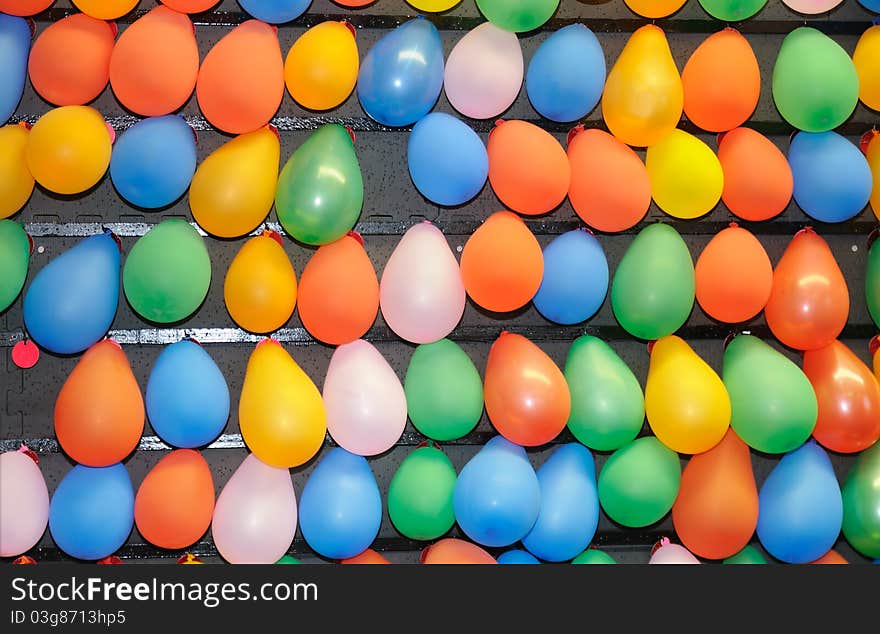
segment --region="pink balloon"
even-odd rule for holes
[[[371,344],[362,339],[338,347],[331,358],[323,387],[323,397],[327,414],[327,428],[334,441],[349,452],[363,456],[372,456],[388,450],[399,440],[405,427],[407,418],[407,406],[404,390],[397,375],[378,350]]]
[[[669,540],[664,538],[661,542],[662,545],[653,553],[648,564],[700,564],[699,560],[685,548],[679,545],[670,543]]]
[[[459,265],[441,231],[429,222],[425,221],[408,229],[392,253],[383,271],[380,286],[380,307],[385,321],[396,334],[405,340],[419,344],[432,343],[444,338],[453,331],[463,315],[466,296]]]
[[[212,534],[216,547],[225,560],[234,564],[273,564],[284,555],[292,543],[297,525],[297,505],[289,469],[273,467],[262,462],[250,453],[233,474],[223,488],[217,500],[212,521]]]
[[[47,526],[49,510],[49,497],[45,481],[41,472],[35,461],[22,451],[11,451],[0,454],[0,557],[13,557],[26,552],[40,540]]]
[[[826,12],[841,4],[843,0],[782,0],[788,7],[800,13],[813,15]]]

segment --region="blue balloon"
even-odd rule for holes
[[[431,22],[420,16],[406,22],[381,38],[368,52],[360,67],[357,83],[357,95],[366,114],[381,124],[394,127],[406,126],[414,123],[430,112],[439,96],[443,85],[444,71],[444,56],[439,32]]]
[[[304,486],[299,507],[299,522],[304,538],[311,548],[324,557],[335,559],[345,559],[358,555],[368,548],[376,537],[380,528],[382,515],[382,502],[377,483],[366,459],[340,448],[334,448],[320,460]]]
[[[767,477],[759,492],[759,515],[756,531],[762,546],[774,557],[788,563],[808,563],[822,556],[833,547],[841,530],[843,515],[842,495],[828,454],[811,439],[798,449],[785,455]]]
[[[489,441],[464,467],[458,477],[453,491],[453,507],[455,517],[459,525],[469,538],[485,546],[494,547],[508,546],[522,539],[534,525],[540,511],[541,495],[537,475],[529,462],[524,449],[497,435]]]
[[[134,518],[134,493],[128,472],[120,462],[106,467],[91,467],[76,465],[63,478],[52,496],[49,512],[49,528],[53,539],[59,548],[72,557],[87,560],[96,560],[111,555],[125,543],[132,529]]]
[[[295,19],[304,13],[308,8],[312,0],[238,0],[242,8],[249,14],[259,20],[272,24],[281,24]]]
[[[788,153],[794,184],[794,199],[806,214],[822,222],[833,223],[845,221],[859,214],[868,204],[873,184],[871,171],[866,158],[858,148],[846,138],[832,131],[818,133],[798,132],[792,139]]]
[[[82,240],[52,260],[38,272],[24,295],[24,322],[29,333],[35,342],[53,353],[72,354],[81,352],[100,340],[110,328],[118,307],[120,276],[120,251],[111,232],[105,231]]]
[[[28,61],[32,36],[27,20],[23,18],[0,13],[0,125],[5,124],[15,111],[21,99],[26,81]]]
[[[598,240],[588,230],[578,229],[559,235],[544,248],[544,271],[541,285],[533,300],[536,308],[546,319],[560,324],[569,325],[582,322],[595,314],[605,301],[609,283],[609,269],[604,251]]]
[[[195,137],[192,129],[180,115],[167,115],[141,120],[124,132],[114,145],[109,168],[112,182],[121,196],[130,203],[143,208],[154,209],[169,205],[181,197],[189,186],[196,168],[197,152]]]
[[[880,0],[858,0],[860,4],[869,10],[875,12],[880,13]]]
[[[536,110],[545,117],[555,122],[571,122],[586,116],[595,108],[601,98],[606,78],[606,62],[600,43],[592,31],[582,24],[572,24],[556,31],[541,44],[530,61],[526,75],[526,89],[529,99]]]
[[[223,374],[208,352],[199,344],[191,340],[183,340],[165,347],[157,359],[149,376],[146,391],[146,409],[149,420],[154,430],[165,442],[174,447],[189,448],[201,447],[216,439],[226,425],[230,411],[230,393]]]
[[[510,550],[500,555],[497,559],[498,564],[540,564],[541,562],[531,554],[523,550]]]

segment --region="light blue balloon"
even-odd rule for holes
[[[444,57],[440,35],[435,26],[429,21],[420,16],[406,22],[381,38],[368,52],[360,67],[357,84],[358,97],[366,114],[383,125],[397,127],[410,125],[422,118],[432,109],[440,94],[443,85],[444,67]]]
[[[843,515],[842,494],[828,455],[813,439],[796,450],[785,455],[767,477],[759,492],[759,514],[756,532],[762,545],[773,557],[788,563],[808,563],[822,556],[833,547],[841,531]]]
[[[237,0],[242,8],[249,14],[259,20],[272,24],[281,24],[295,19],[306,12],[312,0]]]
[[[141,120],[125,131],[116,142],[113,147],[109,169],[112,182],[121,196],[130,203],[143,208],[154,209],[169,205],[181,197],[189,186],[196,168],[197,148],[192,129],[180,115],[166,115]]]
[[[842,136],[832,131],[819,133],[799,132],[792,139],[788,153],[788,160],[791,167],[794,183],[794,199],[806,214],[822,222],[834,223],[845,221],[859,214],[867,206],[872,191],[873,179],[867,160],[858,147]]]
[[[147,384],[145,401],[148,418],[155,432],[170,446],[184,448],[196,448],[208,444],[219,436],[226,424],[230,413],[230,394],[225,378],[214,360],[202,346],[191,340],[182,340],[164,348],[153,366]]]
[[[453,505],[455,517],[459,525],[469,538],[485,546],[494,547],[508,546],[522,539],[534,525],[540,511],[541,495],[538,480],[523,448],[508,441],[499,435],[489,441],[464,467],[458,476],[453,495]]]
[[[860,4],[869,10],[875,12],[880,13],[880,0],[858,0]]]
[[[319,554],[330,559],[344,559],[356,556],[368,548],[376,537],[380,528],[382,515],[382,502],[377,483],[366,459],[340,448],[334,448],[321,459],[309,477],[303,490],[299,506],[299,522],[304,537],[309,546]]]
[[[15,111],[21,99],[24,89],[27,73],[28,60],[32,37],[28,23],[25,18],[0,13],[0,125],[5,124]]]
[[[541,285],[533,300],[536,308],[548,320],[565,325],[580,323],[594,315],[604,303],[609,284],[609,269],[605,253],[599,241],[588,230],[576,229],[558,236],[544,248],[544,271]]]
[[[54,353],[71,354],[82,352],[101,339],[111,326],[118,307],[120,279],[120,251],[114,238],[109,230],[82,240],[52,260],[38,272],[24,295],[24,323],[30,335],[36,343]]]
[[[541,562],[531,554],[526,551],[517,549],[508,551],[500,555],[497,559],[498,564],[540,564]]]
[[[125,467],[120,462],[106,467],[89,467],[77,464],[62,479],[52,497],[49,512],[49,528],[53,539],[58,547],[70,556],[85,560],[96,560],[111,555],[124,544],[132,530],[134,518],[134,493],[130,477]]]

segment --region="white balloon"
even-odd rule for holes
[[[842,3],[843,0],[783,0],[783,3],[793,10],[803,14],[814,15],[827,12]]]
[[[48,522],[49,506],[49,496],[45,481],[37,464],[27,455],[19,451],[11,451],[0,454],[0,557],[10,557],[17,556],[29,550],[39,541],[45,531]]]

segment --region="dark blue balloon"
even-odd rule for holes
[[[523,550],[510,550],[500,555],[497,559],[498,564],[540,564],[541,562],[528,552]]]
[[[822,556],[832,548],[838,537],[842,526],[843,508],[841,492],[828,454],[811,439],[798,449],[785,455],[767,477],[759,492],[759,511],[757,534],[762,546],[774,557],[788,563],[808,563]]]
[[[420,16],[403,24],[381,38],[368,52],[360,67],[357,84],[357,93],[363,109],[371,118],[384,125],[396,127],[411,125],[431,111],[442,90],[444,71],[444,58],[441,39],[438,31],[432,23]]]
[[[455,117],[445,113],[434,112],[427,115],[415,125],[410,135],[408,145],[408,164],[411,177],[418,190],[427,198],[438,205],[449,206],[461,205],[475,197],[484,187],[488,174],[488,154],[483,141],[469,126]]]
[[[134,517],[134,493],[128,472],[120,462],[106,467],[91,467],[76,465],[63,478],[52,496],[49,513],[49,528],[53,539],[59,548],[72,557],[87,560],[97,560],[112,554],[125,543],[132,529]]]
[[[485,546],[496,547],[509,546],[524,537],[534,525],[540,509],[541,495],[538,480],[523,448],[508,441],[499,435],[489,441],[463,468],[457,479],[453,495],[453,505],[455,517],[459,525],[469,538]]]
[[[858,0],[860,4],[866,8],[871,11],[880,13],[880,0]]]
[[[581,24],[572,24],[553,33],[541,44],[530,61],[526,75],[526,89],[530,102],[541,115],[556,122],[570,122],[584,117],[594,109],[601,98],[606,78],[606,66],[604,54],[599,41],[590,29]]]
[[[871,171],[866,159],[858,147],[839,134],[830,131],[820,133],[798,132],[792,139],[788,153],[794,184],[794,199],[806,214],[822,222],[834,223],[845,221],[859,214],[868,205],[873,183]]]
[[[24,295],[24,322],[29,333],[35,342],[52,352],[60,354],[71,354],[83,351],[101,339],[111,326],[118,307],[120,276],[120,251],[114,238],[109,230],[82,240],[52,260],[38,272]]]
[[[369,547],[378,534],[382,516],[382,502],[377,483],[366,459],[340,448],[334,448],[321,459],[309,477],[303,490],[299,506],[299,522],[304,538],[311,548],[324,557],[335,559],[345,559],[358,555]]]
[[[22,96],[27,75],[28,60],[31,42],[31,31],[25,18],[0,13],[0,125],[5,124],[15,111]]]
[[[242,8],[250,15],[259,20],[272,24],[281,24],[295,19],[304,13],[308,8],[312,0],[238,0]]]
[[[586,230],[580,229],[570,231],[557,237],[544,248],[544,271],[541,285],[533,300],[536,308],[547,320],[566,325],[580,323],[595,314],[603,304],[608,290],[609,280],[609,270],[604,250],[596,238]]]

